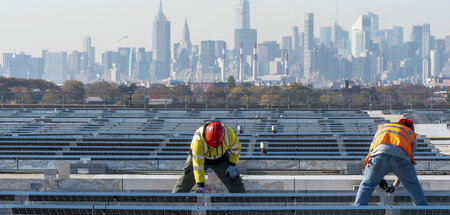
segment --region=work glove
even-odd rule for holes
[[[236,167],[232,165],[231,166],[230,164],[226,170],[225,174],[227,177],[228,175],[231,181],[235,181],[237,179],[238,173]]]
[[[204,183],[198,183],[197,186],[198,184],[198,189],[196,193],[207,193],[208,192],[206,188],[205,187]]]
[[[386,181],[387,180],[382,179],[379,183],[379,187],[384,190],[386,190],[389,186]]]
[[[197,193],[206,193],[207,192],[205,187],[199,187]]]
[[[393,185],[389,185],[386,189],[386,193],[391,193],[395,192],[395,186]]]

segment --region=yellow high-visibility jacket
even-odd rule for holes
[[[194,175],[196,183],[205,183],[205,169],[204,167],[205,163],[205,159],[211,160],[215,160],[220,158],[226,154],[228,149],[230,151],[229,160],[230,164],[236,164],[239,162],[240,152],[242,146],[238,139],[236,132],[229,126],[224,126],[226,130],[224,140],[220,146],[216,148],[210,147],[206,144],[203,133],[204,129],[202,125],[202,127],[198,128],[193,137],[191,144],[191,148],[193,161],[193,165]]]
[[[365,166],[366,166],[370,158],[371,153],[378,145],[383,144],[391,144],[402,148],[405,153],[411,158],[411,161],[415,166],[416,164],[411,150],[413,142],[417,134],[413,130],[406,126],[395,123],[386,123],[388,124],[379,125],[377,131],[370,147],[369,152],[365,160]]]

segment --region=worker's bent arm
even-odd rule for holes
[[[398,185],[399,187],[400,181],[398,177],[397,177],[393,184],[393,185],[397,187]]]
[[[204,144],[202,138],[201,138],[199,130],[197,130],[192,140],[191,145],[193,165],[193,170],[196,183],[204,183],[205,181],[205,175],[204,162],[205,164],[204,155]]]
[[[230,165],[234,165],[238,163],[239,161],[240,153],[242,146],[235,131],[230,127],[227,127],[228,137],[229,135],[230,147],[230,157],[229,159]]]

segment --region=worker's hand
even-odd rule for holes
[[[209,193],[210,190],[206,188],[204,183],[198,183],[197,185],[198,187],[198,191],[197,189],[196,193]]]
[[[197,193],[207,193],[207,191],[205,187],[199,187]]]
[[[379,187],[384,190],[386,190],[389,186],[386,181],[387,180],[382,179],[379,183]]]
[[[228,175],[231,181],[235,181],[237,179],[238,175],[238,174],[237,170],[235,166],[229,165],[227,169],[226,170],[225,174],[227,177]]]
[[[386,192],[388,193],[392,193],[395,192],[395,186],[394,185],[390,185],[386,188]]]

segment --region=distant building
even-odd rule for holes
[[[320,43],[326,46],[327,48],[331,43],[331,31],[332,31],[331,27],[327,27],[329,26],[325,27],[321,27],[320,30]]]
[[[286,55],[286,53],[289,58],[293,57],[292,56],[293,49],[292,38],[291,36],[284,36],[283,38],[282,36],[281,49],[281,57],[284,59]]]
[[[440,51],[434,49],[430,51],[430,76],[432,77],[436,77],[440,75],[442,71],[441,60],[441,56]]]
[[[268,75],[269,73],[269,65],[271,61],[275,60],[275,58],[280,58],[281,56],[280,49],[280,45],[275,41],[266,41],[261,44],[258,45],[258,51],[259,73],[258,75]]]
[[[370,12],[365,16],[369,17],[370,21],[370,31],[369,29],[371,40],[372,40],[376,43],[379,43],[379,16],[373,13]]]
[[[62,83],[66,81],[67,79],[67,53],[65,52],[48,52],[45,57],[45,61],[44,76],[45,80],[54,82],[55,83]]]
[[[338,47],[338,44],[340,41],[349,39],[349,35],[348,31],[345,31],[338,23],[334,23],[333,27],[332,25],[331,39],[333,44],[335,48]]]
[[[137,79],[145,81],[150,81],[150,65],[152,62],[152,52],[146,52],[145,48],[140,48],[137,50],[136,57],[135,75]]]
[[[10,77],[11,63],[14,56],[14,54],[12,53],[3,53],[3,67],[4,73],[6,77]]]
[[[312,73],[313,65],[313,50],[315,46],[314,39],[314,14],[312,13],[305,13],[304,28],[305,26],[304,35],[304,66],[304,73],[305,81],[307,84],[311,81],[310,78],[310,74]]]
[[[250,8],[249,1],[247,0],[239,0],[236,9],[236,29],[250,29]]]
[[[361,15],[352,26],[351,29],[351,51],[353,56],[357,58],[362,57],[364,52],[368,51],[370,46],[371,36],[371,17],[367,15]]]
[[[254,29],[235,29],[235,42],[234,46],[236,55],[237,53],[238,55],[239,51],[241,43],[242,43],[243,47],[243,55],[246,56],[251,55],[253,51],[253,44],[258,41],[257,40],[257,31]]]
[[[253,53],[253,45],[257,40],[257,32],[255,29],[251,29],[250,22],[250,6],[248,0],[239,0],[236,11],[236,26],[235,33],[234,52],[234,56],[240,61],[240,49],[242,43],[242,59],[244,60]]]
[[[298,26],[294,26],[292,29],[292,52],[292,56],[290,57],[292,65],[293,64],[302,64],[303,60],[303,43],[303,39],[300,38],[300,35]]]
[[[12,58],[10,59],[9,64],[9,77],[20,78],[29,78],[29,68],[31,56],[27,55],[22,52],[23,53],[18,54],[14,54]]]
[[[88,66],[91,67],[93,67],[95,63],[95,47],[92,46],[92,41],[90,36],[86,36],[84,39],[83,53],[84,51],[87,55],[87,57],[86,61],[88,62]]]
[[[130,62],[131,52],[131,48],[127,47],[119,47],[118,50],[118,61],[116,65],[118,66],[118,71],[120,75],[120,77],[125,77],[129,76]]]
[[[214,71],[210,69],[214,67],[216,59],[217,59],[215,46],[215,42],[213,41],[201,41],[201,45],[200,60],[202,76],[209,73],[211,73]]]
[[[442,88],[446,88],[450,87],[450,78],[449,76],[443,77],[440,76],[436,78],[433,84],[433,87]]]
[[[411,38],[410,36],[411,41],[415,43],[419,52],[420,57],[423,57],[423,30],[424,32],[423,26],[417,25],[418,26],[413,26],[411,33]]]
[[[43,58],[32,58],[30,59],[29,74],[29,78],[34,79],[43,79],[43,78],[45,63]]]
[[[448,36],[446,36],[445,39],[445,48],[446,46],[445,50],[446,52],[450,52],[450,35]]]
[[[171,52],[170,47],[171,43],[170,40],[171,34],[170,27],[170,23],[167,19],[163,13],[162,8],[162,4],[160,1],[160,7],[157,15],[154,20],[153,27],[153,51],[155,60],[154,75],[156,80],[160,80],[165,79],[170,77],[171,59]]]
[[[102,54],[102,61],[104,78],[105,80],[109,80],[111,75],[110,73],[111,69],[113,66],[113,64],[118,64],[119,62],[119,53],[117,52],[111,51],[107,51]]]
[[[183,26],[183,32],[182,39],[180,45],[180,50],[185,49],[186,49],[187,55],[190,56],[192,55],[192,46],[190,38],[190,33],[187,21],[187,17],[185,20],[184,28]]]
[[[424,58],[423,60],[422,67],[422,84],[427,85],[429,85],[431,83],[430,81],[432,77],[431,78],[430,69],[430,60],[428,58]]]
[[[429,57],[431,49],[432,49],[431,44],[433,43],[431,39],[430,24],[424,24],[423,27],[423,35],[422,40],[423,38],[422,47],[422,58]]]

